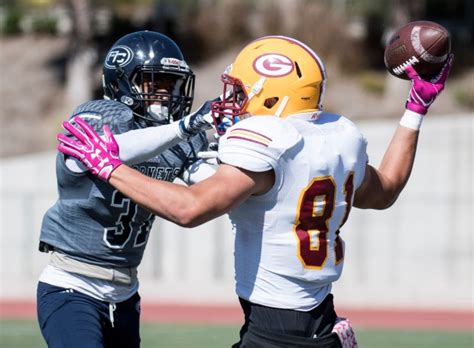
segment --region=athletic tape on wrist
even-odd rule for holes
[[[405,110],[405,112],[400,121],[400,125],[409,128],[416,130],[420,130],[422,122],[424,116],[410,110]]]
[[[177,121],[178,125],[178,137],[183,140],[188,140],[191,135],[191,134],[186,128],[185,122],[190,120],[183,118],[181,120]],[[188,115],[187,117],[189,117]]]

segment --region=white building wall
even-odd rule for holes
[[[339,307],[392,307],[396,306],[418,308],[473,309],[473,199],[474,195],[473,174],[473,151],[474,115],[428,117],[422,128],[418,153],[411,179],[398,201],[387,211],[374,211],[354,209],[341,234],[346,243],[346,260],[343,275],[333,288]],[[143,262],[139,270],[142,297],[147,301],[157,301],[232,304],[236,303],[233,287],[233,238],[228,220],[223,217],[194,229],[183,229],[163,220],[158,220],[153,228]],[[35,299],[36,280],[49,257],[37,250],[42,215],[56,200],[55,153],[45,153],[0,160],[0,299]],[[358,123],[369,141],[368,151],[372,165],[377,167],[398,121]]]

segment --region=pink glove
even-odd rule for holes
[[[451,53],[447,61],[438,75],[438,76],[431,81],[426,81],[421,78],[413,67],[410,65],[405,68],[405,72],[412,81],[410,92],[406,104],[406,109],[410,110],[416,113],[424,115],[426,114],[430,106],[441,92],[444,89],[445,83],[450,71],[454,57]]]
[[[337,334],[343,348],[358,348],[358,344],[356,340],[355,335],[350,320],[346,318],[338,317],[334,326],[332,332]]]
[[[76,137],[77,141],[62,134],[57,134],[57,139],[60,143],[58,146],[58,150],[66,155],[74,157],[81,161],[92,173],[104,181],[108,181],[111,174],[122,162],[119,158],[119,147],[109,127],[106,124],[103,128],[105,139],[104,141],[89,124],[78,116],[72,119],[78,125],[76,126],[67,121],[63,122],[63,127]]]

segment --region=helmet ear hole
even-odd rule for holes
[[[297,62],[295,61],[296,72],[299,79],[300,77],[301,79],[302,75],[301,70]]]
[[[120,90],[118,85],[119,84],[114,81],[114,82],[108,84],[108,86],[106,86],[106,95],[112,99],[114,99],[118,98],[118,97]]]
[[[118,84],[116,83],[111,83],[110,85],[112,88],[114,92],[114,94],[117,94],[119,91],[120,90]]]
[[[277,97],[270,97],[272,98],[267,98],[264,103],[264,107],[268,109],[271,109],[279,100],[279,98]]]

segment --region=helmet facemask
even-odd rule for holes
[[[133,99],[133,109],[136,116],[152,122],[163,123],[170,123],[179,119],[185,114],[190,112],[193,98],[188,96],[193,94],[194,82],[189,75],[165,72],[151,67],[140,68],[130,79],[131,98]]]
[[[104,61],[103,76],[104,98],[120,101],[130,107],[138,120],[145,121],[145,126],[167,123],[177,120],[190,113],[194,96],[194,74],[185,61],[181,51],[174,41],[162,34],[150,31],[141,31],[128,34],[118,40],[109,51]]]
[[[219,100],[213,102],[211,107],[213,120],[218,134],[220,135],[224,134],[226,129],[229,124],[233,124],[244,118],[248,117],[248,113],[245,110],[249,98],[245,88],[241,80],[224,73],[221,77],[223,84],[223,92]]]

